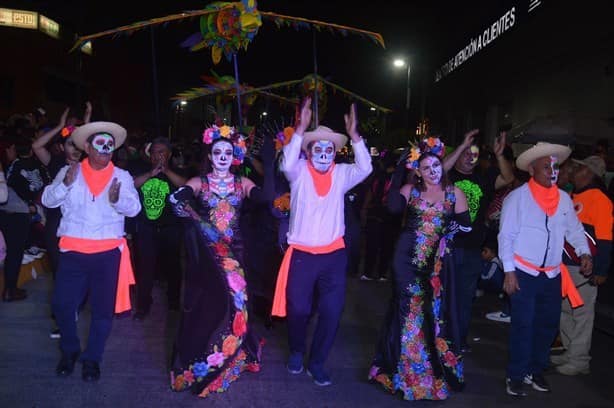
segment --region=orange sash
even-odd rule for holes
[[[92,194],[96,197],[101,193],[110,181],[114,171],[114,166],[111,161],[105,168],[100,170],[96,170],[91,167],[89,163],[89,159],[85,158],[81,163],[81,168],[84,178],[89,189]]]
[[[130,258],[130,251],[127,242],[125,238],[111,239],[102,239],[98,240],[61,236],[59,243],[59,248],[66,251],[73,251],[81,253],[90,254],[98,253],[110,250],[115,248],[119,248],[121,252],[115,307],[115,313],[120,313],[131,309],[130,295],[129,290],[130,285],[135,284],[134,276]]]
[[[560,197],[559,190],[556,184],[548,188],[539,185],[532,177],[527,184],[529,188],[533,198],[539,206],[549,217],[554,215],[558,207]]]
[[[570,303],[573,308],[581,306],[584,304],[583,300],[577,289],[565,264],[561,263],[559,267],[561,272],[561,280],[562,296],[563,298],[568,297]],[[556,266],[542,267],[538,267],[515,253],[514,258],[520,265],[542,272],[548,272],[556,269]]]
[[[345,247],[343,237],[339,237],[330,244],[322,246],[308,246],[296,244],[290,245],[285,254],[280,267],[275,290],[271,315],[273,316],[284,317],[286,316],[286,291],[291,258],[294,250],[295,249],[313,254],[324,254],[332,252]]]
[[[322,197],[327,195],[331,187],[332,183],[332,173],[335,163],[333,163],[326,173],[320,173],[315,169],[310,161],[308,161],[308,168],[315,186],[316,192],[318,196]]]

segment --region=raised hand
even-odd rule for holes
[[[473,129],[469,131],[464,135],[464,139],[462,145],[465,148],[470,147],[473,143],[475,136],[475,135],[479,133],[479,129]]]
[[[117,202],[119,198],[119,194],[121,186],[121,182],[118,181],[117,178],[113,178],[112,183],[109,189],[109,200],[111,204],[117,203]]]
[[[358,123],[356,109],[356,104],[351,104],[349,113],[344,115],[345,125],[347,133],[350,137],[355,142],[360,140],[360,136],[357,130]]]
[[[61,128],[65,127],[70,109],[71,108],[67,107],[62,114],[60,120],[59,125]]]
[[[301,109],[299,120],[296,126],[296,133],[303,135],[308,128],[311,121],[312,114],[311,103],[312,99],[308,95],[303,102]]]
[[[79,163],[75,162],[70,165],[70,166],[65,175],[63,182],[66,187],[67,187],[73,184],[76,179],[78,172],[79,167]]]
[[[506,131],[501,131],[498,138],[495,138],[493,145],[493,151],[496,157],[498,157],[502,155],[506,145]]]

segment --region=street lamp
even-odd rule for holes
[[[411,96],[410,81],[411,68],[409,62],[402,58],[398,58],[393,61],[393,66],[398,69],[404,68],[406,65],[407,69],[407,81],[406,100],[406,104],[407,124],[409,129],[410,100]]]

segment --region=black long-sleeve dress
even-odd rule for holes
[[[454,215],[455,194],[452,185],[446,189],[445,201],[432,204],[422,198],[418,189],[412,190],[408,204],[407,223],[398,240],[393,261],[393,296],[369,376],[370,380],[380,383],[392,393],[401,391],[405,399],[412,400],[428,399],[435,400],[447,399],[450,391],[460,389],[463,384],[463,363],[459,353],[458,326],[455,307],[453,265],[450,254],[451,246],[451,235],[447,235],[448,227]]]
[[[224,392],[243,370],[257,372],[260,368],[259,364],[262,343],[249,328],[247,306],[247,286],[242,265],[243,245],[239,227],[240,208],[243,198],[240,177],[235,176],[234,191],[222,196],[210,191],[208,179],[203,176],[201,189],[197,195],[197,211],[185,200],[172,200],[176,214],[186,219],[186,241],[187,263],[182,317],[173,353],[171,373],[171,388],[175,391],[189,390],[203,398],[213,392]]]

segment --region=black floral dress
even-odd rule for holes
[[[448,397],[451,389],[458,390],[463,386],[463,363],[459,354],[458,329],[454,298],[453,262],[450,255],[452,233],[447,233],[454,214],[455,194],[452,186],[446,189],[444,201],[431,204],[422,198],[419,190],[413,188],[408,204],[407,224],[398,241],[394,257],[394,291],[390,307],[369,375],[369,379],[381,384],[393,394],[400,390],[406,400],[442,400]]]
[[[198,212],[186,200],[173,203],[175,213],[186,220],[186,241],[187,263],[182,316],[173,352],[171,375],[171,388],[175,391],[189,390],[203,398],[213,392],[223,392],[245,370],[256,372],[260,369],[261,342],[248,327],[247,288],[242,262],[243,248],[239,225],[240,206],[243,201],[241,179],[237,176],[234,183],[234,191],[224,196],[217,195],[209,189],[209,180],[203,177],[201,191],[197,194]]]

